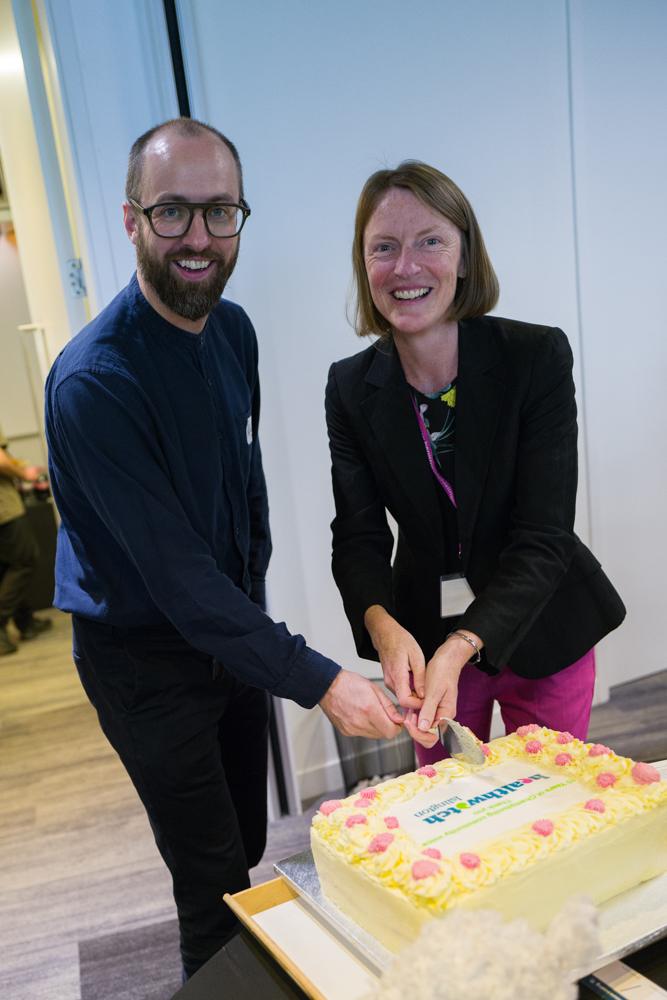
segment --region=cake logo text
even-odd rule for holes
[[[427,809],[415,814],[415,818],[421,818],[425,822],[431,824],[444,822],[450,816],[460,815],[461,811],[494,799],[501,799],[516,792],[525,790],[525,786],[541,779],[550,780],[548,775],[537,773],[492,789],[482,794],[465,799],[455,796],[431,806]]]

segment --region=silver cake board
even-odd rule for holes
[[[600,918],[600,932],[603,954],[587,969],[577,971],[583,976],[634,952],[667,935],[667,872],[607,901],[598,907]],[[394,955],[382,946],[376,939],[347,916],[323,895],[313,858],[312,851],[308,850],[274,865],[275,872],[286,881],[315,912],[317,916],[353,946],[380,973],[391,964]]]
[[[364,956],[371,966],[380,974],[390,965],[393,954],[385,948],[371,935],[345,914],[329,900],[323,894],[311,849],[274,864],[274,871],[297,892],[302,899],[314,909],[318,917],[331,927]]]

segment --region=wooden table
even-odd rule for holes
[[[267,939],[271,951],[262,942],[262,930],[254,926],[254,933],[246,929],[215,956],[175,994],[173,1000],[270,1000],[320,1000],[321,994],[308,988],[308,982],[284,954],[277,953],[283,964],[279,963],[271,952],[275,950]],[[252,916],[289,898],[293,891],[284,883],[277,879],[239,894],[232,901],[237,913],[249,927],[253,926]],[[624,959],[625,964],[639,972],[662,988],[667,990],[667,937]],[[580,1000],[598,1000],[598,995],[580,984],[579,993]],[[300,978],[306,988],[302,988],[294,978]]]

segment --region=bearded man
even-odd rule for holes
[[[266,692],[292,699],[308,709],[318,703],[335,725],[348,735],[394,736],[402,718],[380,689],[316,652],[266,615],[264,578],[271,550],[266,491],[258,439],[259,397],[256,337],[243,309],[220,297],[238,257],[240,231],[251,212],[243,198],[241,166],[235,146],[214,128],[184,118],[163,123],[138,139],[131,150],[124,213],[126,231],[137,252],[137,272],[125,289],[59,354],[47,382],[46,416],[53,492],[61,515],[56,571],[56,606],[73,614],[74,656],[79,674],[107,737],[118,752],[146,808],[159,849],[172,875],[180,926],[184,977],[191,975],[237,932],[238,924],[221,897],[249,887],[248,868],[258,864],[265,846],[268,705]]]

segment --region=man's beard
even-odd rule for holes
[[[234,269],[239,251],[238,241],[232,257],[228,259],[210,249],[202,253],[183,246],[177,253],[159,258],[144,238],[140,229],[137,234],[136,252],[138,265],[143,277],[152,288],[159,299],[168,309],[183,318],[192,321],[197,321],[208,315],[218,304],[224,289]],[[210,260],[216,263],[213,275],[195,283],[182,279],[171,270],[170,263],[175,260],[187,260],[192,258]]]

